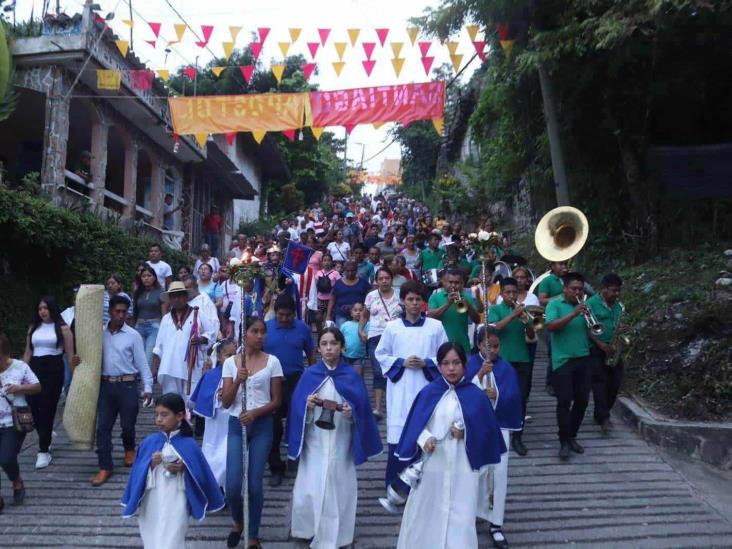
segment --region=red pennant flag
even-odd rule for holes
[[[225,134],[225,138],[230,147],[233,145],[236,137],[236,132],[228,132],[226,133]]]
[[[184,73],[190,80],[194,80],[196,78],[197,72],[195,68],[193,67],[187,67],[184,69]]]
[[[258,27],[258,32],[260,40],[260,42],[262,45],[265,41],[270,31],[270,28],[264,27],[260,27],[259,29]]]
[[[292,142],[296,141],[295,140],[295,129],[290,129],[286,130],[282,130],[282,134],[289,140]]]
[[[344,126],[347,134],[350,135],[356,125],[354,124],[350,124]]]
[[[302,63],[301,67],[303,71],[305,80],[308,81],[313,72],[316,67],[316,63]]]
[[[372,55],[375,47],[375,43],[371,42],[363,42],[362,45],[365,54],[367,58],[367,60],[371,60]]]
[[[307,45],[309,51],[313,59],[315,59],[316,54],[319,47],[320,47],[320,43],[316,42],[308,42]]]
[[[379,29],[375,29],[375,31],[377,35],[381,45],[383,47],[387,38],[389,31],[389,29],[385,28],[377,28]]]
[[[420,42],[418,43],[421,54],[423,58],[427,56],[427,52],[428,53],[431,46],[431,42]]]
[[[482,61],[485,61],[486,58],[485,49],[486,44],[485,41],[474,41],[473,44],[477,54]]]
[[[434,57],[428,56],[427,57],[423,57],[421,58],[423,66],[428,77],[432,65],[434,61]]]
[[[204,48],[207,46],[208,42],[200,41],[196,41],[195,44],[200,48]]]
[[[211,36],[214,29],[214,25],[201,25],[203,40],[206,44],[209,42]]]
[[[260,42],[254,42],[250,43],[250,49],[255,60],[259,60],[258,59],[261,53],[262,47],[262,43]]]
[[[158,22],[150,22],[148,24],[153,33],[156,38],[156,40],[159,36],[162,24]]]
[[[364,60],[366,61],[362,61],[363,66],[367,74],[367,76],[370,76],[373,69],[375,65],[376,60]]]
[[[255,68],[253,65],[247,65],[245,66],[240,66],[240,69],[244,78],[247,83],[247,85],[250,81]]]
[[[145,42],[152,46],[151,47],[155,48],[156,46],[156,40],[146,40]]]
[[[155,74],[153,70],[132,70],[128,72],[129,77],[130,87],[136,90],[151,90]]]
[[[331,31],[331,29],[327,28],[322,28],[317,30],[320,38],[320,44],[324,46],[328,38]]]
[[[509,24],[499,23],[496,26],[499,38],[499,40],[504,41],[509,39]]]

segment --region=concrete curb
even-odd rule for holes
[[[732,423],[679,421],[656,417],[637,400],[626,396],[620,396],[616,404],[616,411],[625,422],[634,428],[643,439],[649,443],[665,448],[671,449],[693,458],[727,471],[732,471]]]

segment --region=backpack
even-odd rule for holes
[[[329,294],[332,290],[332,283],[328,275],[333,271],[328,271],[330,272],[324,274],[324,276],[319,277],[316,282],[316,288],[319,293],[324,294]]]

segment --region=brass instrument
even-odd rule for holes
[[[454,304],[457,312],[461,314],[465,313],[468,311],[468,307],[464,300],[461,293],[459,296],[455,301]]]
[[[544,307],[534,305],[525,306],[521,316],[521,320],[524,324],[533,326],[535,331],[540,331],[544,328],[545,320],[545,311]]]
[[[618,302],[621,311],[616,323],[615,330],[612,340],[610,341],[611,353],[606,354],[605,360],[605,364],[610,367],[616,366],[619,362],[626,349],[630,346],[631,340],[628,335],[619,332],[620,322],[625,313],[625,307],[622,302]]]
[[[605,329],[603,324],[599,322],[590,308],[588,306],[587,311],[583,315],[587,324],[588,328],[594,336],[599,336],[603,334]],[[586,304],[587,298],[584,293],[581,298],[578,299],[579,303]]]

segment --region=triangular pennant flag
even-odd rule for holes
[[[391,60],[396,76],[399,77],[405,60],[404,58],[395,58]]]
[[[195,135],[195,139],[198,144],[200,148],[204,148],[208,139],[208,134],[206,133],[196,133]]]
[[[157,75],[164,81],[168,80],[170,76],[170,71],[165,69],[159,69],[161,70],[156,70]]]
[[[364,60],[366,61],[362,61],[363,66],[367,76],[371,76],[371,74],[375,65],[376,60]]]
[[[455,41],[448,41],[447,44],[448,51],[450,55],[454,55],[457,53],[457,49],[459,45],[459,42]]]
[[[471,42],[475,42],[479,28],[477,25],[469,25],[465,27],[467,28],[466,29]]]
[[[482,61],[485,61],[486,57],[485,50],[486,42],[484,41],[473,41],[473,44],[477,54]]]
[[[201,25],[203,40],[206,44],[209,42],[211,36],[214,29],[214,26],[210,25]]]
[[[151,46],[151,47],[155,48],[156,46],[157,41],[155,40],[146,40],[145,42]]]
[[[365,54],[368,60],[372,59],[371,58],[376,44],[373,42],[362,42],[362,46]]]
[[[277,42],[283,57],[287,57],[291,44],[290,42]]]
[[[312,58],[315,59],[316,54],[319,47],[320,47],[320,43],[318,42],[308,42],[307,45],[309,51]]]
[[[347,44],[346,42],[335,42],[334,44],[339,60],[342,60],[344,55]]]
[[[429,76],[429,73],[432,65],[434,61],[434,57],[430,56],[426,56],[421,58],[423,66],[425,70],[426,75]]]
[[[506,57],[510,56],[511,51],[515,43],[515,40],[500,40],[500,44],[503,50]]]
[[[327,28],[319,28],[318,31],[319,36],[321,45],[325,46],[325,44],[328,38],[331,31],[331,29]]]
[[[249,46],[252,54],[255,60],[258,60],[259,56],[260,56],[262,48],[262,43],[260,42],[252,42]]]
[[[496,23],[496,27],[499,39],[501,41],[509,40],[509,25],[504,23]]]
[[[347,31],[351,44],[352,47],[355,47],[355,44],[357,41],[361,31],[359,28],[348,28]]]
[[[186,67],[183,72],[190,80],[194,80],[196,78],[197,72],[195,67]]]
[[[121,71],[115,70],[97,69],[97,89],[116,90],[120,89],[121,83]]]
[[[357,125],[355,124],[349,124],[344,126],[345,130],[347,135],[350,135],[355,127]]]
[[[127,19],[123,19],[122,22],[124,24],[130,28],[134,28],[134,21],[132,20]]]
[[[290,38],[293,43],[297,41],[298,40],[302,30],[301,28],[289,28],[289,34]]]
[[[462,62],[463,56],[462,54],[451,54],[450,57],[454,72],[458,72],[459,69]]]
[[[212,67],[211,70],[215,75],[218,78],[226,67]]]
[[[228,61],[232,55],[234,46],[234,42],[230,42],[226,41],[228,42],[222,42],[223,52],[224,50],[225,55],[225,59]]]
[[[230,33],[232,42],[236,42],[238,35],[242,29],[244,27],[240,26],[229,26]]]
[[[432,122],[435,129],[439,135],[442,135],[444,127],[444,118],[441,117],[436,119],[432,119]]]
[[[413,47],[414,45],[419,33],[419,28],[417,27],[410,27],[406,29],[412,45]]]
[[[129,49],[129,42],[125,40],[115,40],[115,43],[122,56],[124,57],[126,56]]]
[[[166,43],[166,47],[180,43],[182,41],[176,40],[172,40],[174,41],[167,41]]]
[[[149,22],[148,24],[154,35],[156,39],[159,37],[161,26],[162,24],[158,22]]]
[[[333,62],[332,64],[335,72],[337,76],[340,76],[341,72],[345,65],[345,62],[340,61],[338,62]]]
[[[236,136],[237,132],[228,132],[224,134],[226,142],[227,142],[229,146],[233,146]]]
[[[266,27],[259,27],[258,29],[259,41],[263,45],[267,37],[270,32],[270,28]]]
[[[383,122],[375,122],[373,123],[372,124],[373,128],[377,130],[379,129],[387,123]]]
[[[324,128],[321,128],[311,127],[311,130],[316,140],[319,140],[324,131]]]
[[[248,65],[244,66],[240,66],[240,69],[242,74],[244,78],[247,83],[247,85],[250,81],[255,68],[253,65]]]
[[[294,129],[290,129],[286,130],[282,130],[282,132],[281,132],[289,141],[294,142],[295,140],[295,134],[296,130]]]
[[[316,63],[302,63],[301,67],[303,71],[305,80],[308,81],[313,72],[316,67]]]
[[[177,39],[178,42],[182,41],[184,35],[187,28],[187,24],[183,23],[178,23],[180,24],[174,24],[174,28]]]
[[[391,45],[392,50],[394,58],[398,58],[400,53],[401,53],[404,43],[402,42],[392,42]]]
[[[423,41],[425,42],[419,42],[418,44],[421,54],[422,57],[426,57],[432,44],[433,43],[429,42]]]
[[[255,130],[251,132],[254,139],[258,144],[261,144],[267,132],[264,130]]]
[[[196,41],[195,44],[200,48],[205,48],[208,44],[208,42],[202,41]]]
[[[376,28],[375,31],[382,47],[385,45],[385,42],[389,33],[389,29],[387,28]]]
[[[279,84],[281,80],[285,69],[285,64],[274,64],[272,65],[271,66],[271,70],[276,79]]]

